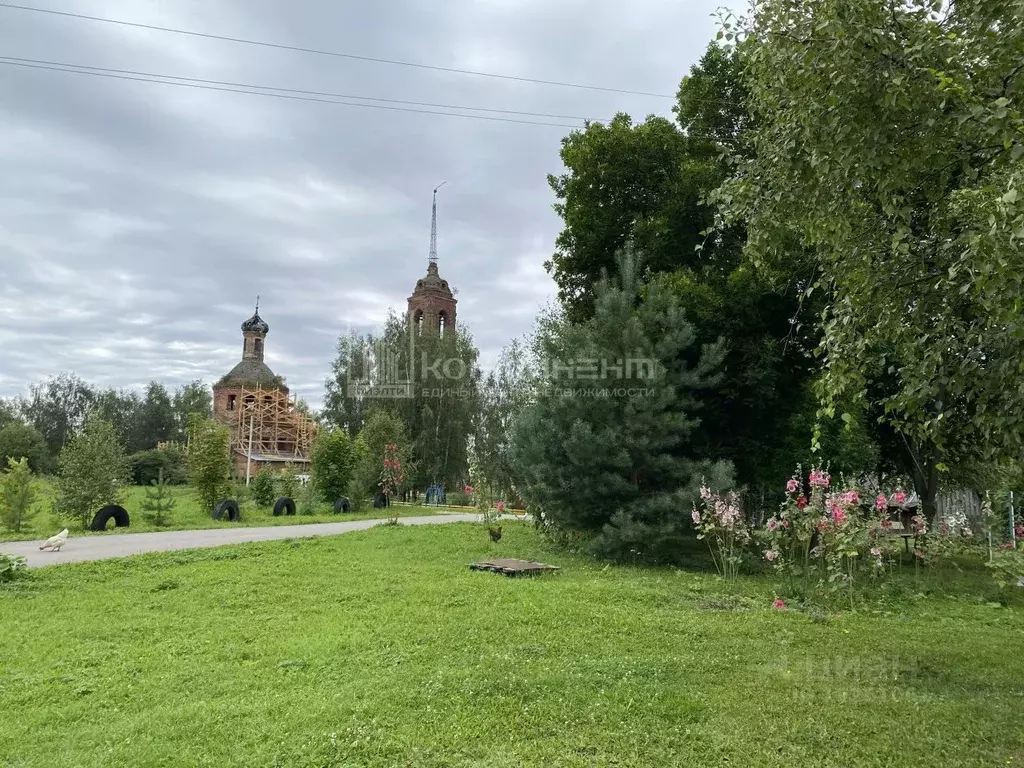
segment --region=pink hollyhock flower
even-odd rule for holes
[[[791,494],[796,492],[798,489],[798,480],[791,478],[787,483],[786,488],[787,492]]]
[[[796,499],[796,505],[798,509],[803,509],[808,506],[808,502],[806,498],[802,495]]]
[[[496,505],[496,508],[499,513],[503,513],[505,510],[505,505],[503,501],[498,501]]]
[[[464,488],[464,493],[469,494],[473,493],[473,487],[467,484]]]
[[[906,494],[901,490],[897,490],[893,495],[892,499],[895,504],[900,505],[904,504],[906,500]]]
[[[830,483],[830,477],[827,473],[816,470],[813,470],[809,476],[809,481],[812,486],[819,487],[828,487]]]
[[[888,529],[892,527],[892,521],[888,519],[885,519],[881,521],[881,523],[882,527]]]
[[[709,500],[712,495],[710,489],[702,485],[700,488],[700,497],[705,500]]]
[[[779,552],[776,550],[768,550],[764,552],[765,559],[769,561],[773,561],[779,556]]]
[[[853,490],[842,493],[841,500],[848,505],[856,505],[860,503],[860,497],[858,492]]]
[[[816,528],[820,531],[826,530],[827,526],[827,520],[823,518],[818,521]]]
[[[788,529],[789,528],[791,524],[789,520],[787,519],[783,519],[782,523],[782,527],[786,529]]]
[[[832,516],[833,520],[837,526],[842,524],[846,521],[847,517],[846,513],[840,508],[836,506],[832,510]]]
[[[1015,528],[1015,536],[1018,538],[1024,539],[1024,525],[1017,525]]]
[[[692,520],[694,524],[700,524],[701,518],[699,511],[695,508],[694,508],[691,515]]]
[[[885,510],[888,505],[888,500],[884,494],[879,494],[875,500],[875,506],[876,510],[881,511]]]
[[[769,531],[773,531],[777,529],[779,525],[778,521],[774,517],[769,519],[766,523],[766,527]]]
[[[775,599],[772,604],[772,609],[777,610],[785,610],[786,606],[783,600],[779,599]]]

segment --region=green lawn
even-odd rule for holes
[[[117,529],[115,533],[258,526],[287,525],[387,518],[388,510],[377,510],[367,503],[361,511],[335,515],[329,504],[319,504],[314,514],[299,513],[293,516],[272,516],[272,508],[263,508],[250,501],[243,500],[244,493],[237,489],[231,497],[240,501],[241,520],[234,522],[213,520],[209,511],[201,507],[192,489],[187,486],[173,486],[171,492],[177,503],[169,515],[170,525],[158,529],[147,521],[142,512],[141,502],[145,495],[145,487],[131,486],[126,489],[122,504],[131,516],[129,529]],[[22,540],[48,537],[68,525],[68,521],[58,518],[53,514],[51,486],[45,481],[39,481],[36,486],[39,492],[35,506],[38,512],[27,527],[19,534],[0,529],[0,540]],[[429,515],[447,511],[466,511],[434,506],[415,506],[397,505],[402,515]],[[106,532],[91,535],[108,535],[115,532],[114,521],[110,521]],[[79,535],[92,534],[71,524],[71,528]]]
[[[905,575],[907,599],[829,617],[771,610],[772,583],[753,577],[728,586],[713,576],[672,570],[604,566],[553,550],[526,524],[509,522],[499,545],[492,546],[482,525],[383,527],[336,537],[248,545],[45,568],[0,591],[0,766],[101,766],[509,766],[999,766],[1024,763],[1023,605],[1016,593],[995,593],[987,574],[966,575],[957,594],[943,595]],[[496,552],[561,564],[562,573],[518,581],[466,569],[473,559]]]

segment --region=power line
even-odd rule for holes
[[[0,2],[0,7],[17,10],[41,13],[64,17],[118,25],[263,47],[326,56],[452,73],[570,88],[661,98],[675,99],[673,95],[540,79],[476,71],[338,52],[228,36],[169,27],[134,22],[42,8]]]
[[[122,69],[110,68],[0,55],[0,62],[25,63],[52,67],[69,68],[68,71],[85,70],[179,81],[258,90],[363,101],[369,101],[446,109],[451,109],[546,118],[598,122],[609,122],[604,118],[596,118],[571,115],[564,115],[492,108],[486,108],[363,96],[327,92],[214,80]]]
[[[479,120],[576,129],[582,126],[570,124],[522,120],[511,118],[433,110],[418,109],[380,104],[351,102],[282,93],[277,93],[169,80],[154,79],[82,69],[75,69],[5,60],[0,56],[0,65],[26,68],[133,81],[160,84],[205,90],[226,92],[292,100],[395,111],[456,117]]]

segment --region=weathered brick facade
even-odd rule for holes
[[[454,330],[456,326],[456,301],[447,281],[439,276],[437,264],[432,261],[428,266],[427,275],[417,281],[413,294],[408,299],[408,317],[414,325],[422,324],[423,328],[441,332]]]
[[[231,449],[234,478],[245,478],[248,463],[251,476],[264,466],[279,469],[289,462],[303,469],[309,464],[309,449],[316,427],[298,411],[296,405],[289,397],[289,387],[264,363],[264,342],[270,326],[258,315],[258,305],[256,313],[242,324],[243,342],[242,360],[213,386],[213,417],[232,430]]]

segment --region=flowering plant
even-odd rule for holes
[[[392,442],[385,446],[383,465],[379,485],[383,494],[390,497],[395,495],[404,479],[404,475],[402,471],[398,446]]]
[[[778,514],[769,519],[758,537],[764,545],[763,557],[790,582],[790,588],[807,594],[813,589],[848,590],[851,596],[856,572],[863,571],[875,576],[884,572],[892,549],[891,541],[880,535],[888,509],[888,498],[880,494],[872,502],[856,488],[835,489],[828,471],[812,468],[806,479],[806,487],[799,469],[786,483],[787,497]]]
[[[700,490],[701,505],[694,504],[691,516],[695,527],[698,531],[698,539],[707,540],[717,571],[725,578],[736,578],[742,558],[743,547],[750,541],[750,534],[744,519],[738,496],[734,491],[723,495],[715,493],[702,483]]]

